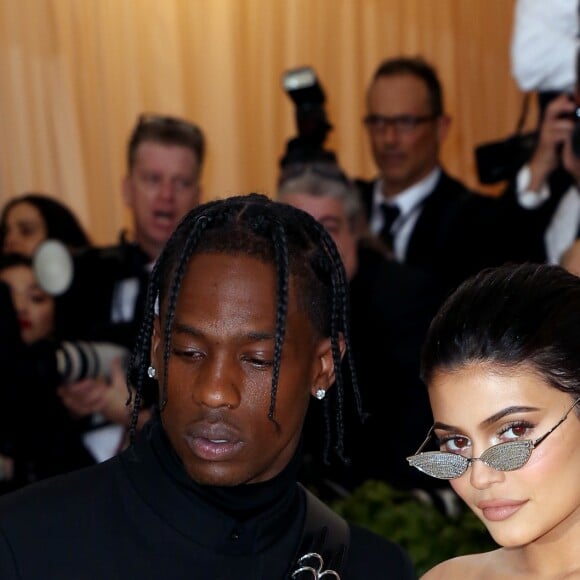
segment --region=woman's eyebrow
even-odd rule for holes
[[[510,406],[501,410],[487,418],[480,423],[480,427],[486,427],[491,425],[505,417],[512,414],[538,411],[540,408],[524,406]],[[441,422],[435,422],[433,428],[434,429],[439,429],[449,431],[461,432],[463,430],[458,427]]]

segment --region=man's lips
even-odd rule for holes
[[[237,429],[225,423],[203,423],[195,425],[186,432],[185,439],[193,454],[200,459],[208,461],[225,461],[233,458],[244,447],[244,443]]]
[[[503,499],[499,500],[490,500],[482,501],[476,504],[478,508],[482,511],[483,516],[486,520],[493,521],[501,521],[507,519],[518,511],[522,506],[526,504],[528,500],[516,500]]]

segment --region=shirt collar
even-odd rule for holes
[[[373,191],[373,214],[380,211],[380,206],[384,203],[398,206],[402,216],[406,216],[419,206],[424,199],[433,191],[441,175],[441,169],[438,165],[424,178],[391,198],[386,199],[383,194],[383,180],[379,179],[375,183]]]

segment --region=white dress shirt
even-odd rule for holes
[[[563,254],[572,244],[576,238],[580,224],[580,192],[576,186],[571,186],[565,193],[559,203],[546,229],[544,236],[544,241],[548,263],[559,264]],[[550,191],[547,184],[543,184],[539,191],[535,192],[528,189],[531,178],[531,172],[528,165],[524,165],[518,173],[516,180],[516,194],[519,204],[526,209],[534,209],[539,207],[549,199]]]
[[[391,230],[393,234],[393,251],[395,259],[400,262],[405,262],[408,246],[411,235],[422,210],[423,202],[433,191],[441,175],[441,169],[436,166],[424,179],[390,198],[385,198],[383,194],[383,183],[382,179],[377,180],[374,186],[369,227],[372,234],[380,234],[384,224],[383,214],[380,207],[384,204],[395,205],[400,209],[400,215],[394,222]]]

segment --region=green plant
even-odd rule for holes
[[[420,501],[410,493],[395,490],[382,481],[367,481],[347,498],[334,502],[331,507],[350,522],[367,528],[382,536],[398,543],[407,549],[419,576],[441,561],[464,554],[487,551],[497,547],[482,524],[471,511],[464,509],[458,517],[452,518],[446,516],[433,506]]]

